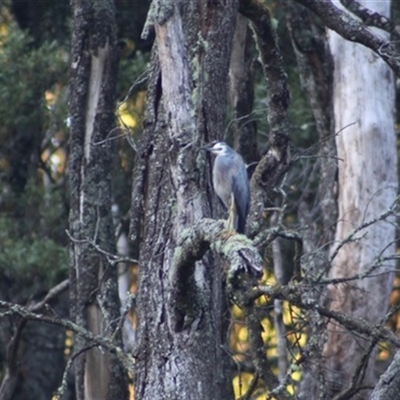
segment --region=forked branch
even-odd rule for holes
[[[380,57],[385,61],[398,77],[400,77],[400,54],[396,49],[393,43],[373,33],[361,22],[352,17],[350,14],[338,8],[329,0],[296,0],[314,12],[323,22],[327,27],[333,30],[346,39],[350,41],[360,43],[374,51]]]

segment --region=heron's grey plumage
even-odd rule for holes
[[[232,219],[233,228],[239,233],[245,233],[246,221],[250,206],[250,187],[245,164],[241,156],[231,148],[225,142],[219,142],[211,146],[203,148],[217,155],[213,168],[213,184],[215,192],[229,211]],[[233,199],[233,205],[231,202]]]

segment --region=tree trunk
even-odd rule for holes
[[[393,114],[394,98],[394,85],[392,73],[377,55],[360,45],[345,40],[333,32],[329,32],[329,42],[334,61],[334,113],[339,172],[339,187],[338,200],[339,212],[331,272],[331,278],[348,278],[360,274],[362,279],[340,284],[330,287],[328,295],[332,309],[364,319],[375,325],[383,319],[387,310],[393,280],[394,262],[389,260],[382,262],[382,258],[395,252],[394,240],[395,228],[392,220],[379,221],[352,235],[354,229],[378,217],[392,206],[396,198],[398,185],[397,180],[396,149]],[[328,327],[328,338],[324,351],[328,397],[348,387],[357,371],[362,371],[362,355],[367,356],[371,343],[331,322]],[[364,374],[360,372],[355,385],[374,385],[376,381],[374,374],[374,351],[372,351]],[[360,1],[367,7],[385,15],[389,15],[390,5],[389,1]],[[368,389],[358,392],[359,398],[368,398]]]
[[[286,1],[286,16],[293,46],[296,55],[298,68],[302,86],[307,94],[315,122],[315,126],[318,137],[318,157],[310,168],[309,179],[298,203],[298,216],[300,224],[304,230],[303,239],[304,252],[303,263],[307,279],[315,279],[328,272],[329,260],[329,248],[333,241],[337,219],[336,189],[337,169],[337,158],[334,132],[332,131],[333,107],[332,89],[333,71],[332,60],[326,39],[324,30],[318,28],[310,11],[292,1]],[[300,398],[308,399],[313,397],[319,383],[317,379],[321,377],[323,370],[323,360],[321,356],[323,349],[326,325],[320,315],[314,309],[305,312],[308,323],[306,354],[302,366],[302,378],[299,393]],[[314,283],[313,292],[309,294],[318,302],[325,288]]]
[[[233,115],[232,128],[235,146],[236,151],[241,154],[246,164],[250,164],[259,161],[257,141],[257,130],[256,119],[253,108],[254,104],[254,63],[257,56],[253,35],[247,18],[240,14],[237,17],[235,33],[234,33],[229,75],[230,79],[230,99],[233,110]]]
[[[80,325],[99,335],[109,336],[113,334],[120,316],[116,270],[99,251],[115,252],[115,242],[111,211],[111,177],[112,145],[107,140],[114,123],[114,102],[117,71],[117,52],[115,14],[112,1],[72,0],[72,7],[74,20],[72,44],[72,71],[70,104],[71,122],[70,155],[69,165],[71,200],[70,219],[71,251],[70,285],[71,299],[71,317]],[[128,394],[126,374],[114,356],[97,348],[86,348],[88,343],[76,336],[74,350],[82,353],[76,361],[75,380],[78,399],[126,399]]]
[[[206,174],[209,168],[205,155],[198,150],[203,143],[224,136],[229,64],[233,33],[237,12],[236,1],[218,2],[203,2],[198,0],[187,2],[158,2],[164,6],[156,10],[154,1],[149,14],[146,31],[151,23],[155,25],[156,36],[148,94],[145,131],[139,149],[134,175],[131,222],[131,238],[140,236],[140,280],[137,298],[138,314],[138,342],[135,368],[135,399],[232,399],[231,377],[227,370],[229,358],[225,350],[229,317],[223,286],[223,269],[208,256],[195,263],[195,272],[179,290],[172,284],[174,253],[177,243],[185,228],[190,228],[204,216],[209,216],[215,203]],[[138,226],[143,227],[139,234]]]
[[[400,352],[397,351],[392,362],[386,371],[381,376],[378,383],[375,387],[373,392],[369,400],[400,400],[400,393],[399,389],[400,385],[400,376],[399,372],[400,368]]]

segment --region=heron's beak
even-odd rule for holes
[[[211,151],[212,147],[213,146],[203,146],[205,147],[201,147],[200,150],[201,151]]]

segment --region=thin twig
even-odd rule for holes
[[[76,352],[70,357],[67,363],[63,373],[62,382],[58,389],[57,390],[54,395],[54,399],[56,400],[60,400],[64,394],[66,389],[67,389],[67,383],[68,375],[72,367],[73,363],[78,356],[94,347],[96,347],[96,344],[92,344],[88,346],[87,346]]]
[[[21,317],[22,319],[52,324],[63,327],[70,330],[95,345],[100,346],[115,354],[120,361],[128,371],[133,371],[133,361],[131,356],[124,353],[124,351],[118,346],[115,343],[110,337],[104,337],[100,335],[95,335],[88,330],[67,319],[60,318],[57,316],[49,316],[32,312],[29,308],[8,302],[0,300],[0,308],[4,308],[6,311],[0,313],[0,318],[12,315]]]
[[[255,390],[257,386],[258,380],[258,376],[257,372],[255,373],[254,373],[251,381],[245,394],[238,399],[241,400],[250,400],[252,395]]]
[[[78,240],[80,239],[75,239],[67,229],[66,233],[72,242],[77,243],[86,243],[92,246],[98,252],[106,257],[108,262],[113,266],[120,263],[124,263],[139,264],[138,260],[130,258],[130,257],[123,256],[119,256],[115,254],[109,252],[103,249],[99,246],[92,240],[86,239]]]
[[[391,216],[396,215],[396,211],[392,208],[384,212],[377,217],[358,226],[354,229],[339,243],[330,257],[330,261],[332,262],[334,260],[338,253],[341,248],[346,244],[355,240],[359,240],[361,238],[354,238],[355,235],[366,228],[380,221],[384,220],[388,217]]]

